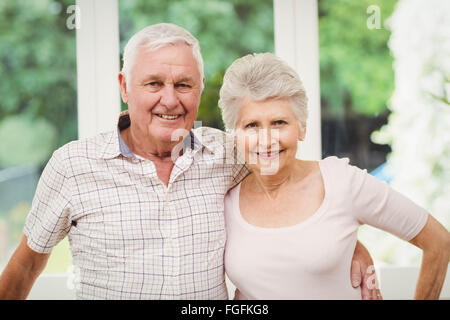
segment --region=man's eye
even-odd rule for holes
[[[156,87],[161,85],[161,83],[156,81],[154,81],[147,84],[148,85],[152,87]]]
[[[184,88],[191,88],[191,85],[184,83],[180,83],[175,85],[177,86],[175,87]]]

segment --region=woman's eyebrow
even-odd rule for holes
[[[283,120],[287,121],[289,118],[290,117],[284,116],[275,116],[270,120],[274,121]]]
[[[247,123],[256,122],[258,121],[250,118],[244,118],[242,119],[241,120],[242,123]]]
[[[272,116],[269,121],[271,122],[281,120],[288,121],[290,117],[282,115],[284,116]],[[244,118],[240,121],[243,123],[259,122],[259,120],[257,119],[248,118]]]

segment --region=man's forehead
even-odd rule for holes
[[[193,64],[197,65],[197,62],[193,54],[192,49],[189,45],[181,43],[180,44],[166,45],[160,47],[154,48],[149,48],[144,46],[139,48],[136,59],[149,62],[157,61],[161,63],[168,62],[177,64],[181,66],[184,65],[193,63]]]
[[[198,65],[192,53],[190,55],[186,55],[186,51],[177,46],[169,46],[154,50],[147,49],[139,52],[134,65],[133,71],[146,78],[166,78],[170,76],[174,78],[187,78],[194,79],[198,77],[199,75]],[[184,45],[187,50],[191,51],[190,46]]]

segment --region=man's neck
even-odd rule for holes
[[[172,151],[175,146],[178,142],[174,142],[169,144],[161,144],[151,141],[151,139],[141,138],[139,139],[140,135],[134,134],[132,129],[129,127],[122,130],[120,133],[124,141],[127,145],[130,150],[135,154],[152,161],[156,163],[163,163],[172,162]]]

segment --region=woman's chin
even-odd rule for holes
[[[256,164],[250,165],[249,165],[252,171],[257,173],[261,175],[276,175],[280,170],[281,169],[280,164],[278,161],[272,161],[267,163],[261,161]]]
[[[291,153],[284,155],[284,151],[282,156],[289,156],[286,158],[282,158],[278,157],[271,159],[267,159],[264,157],[253,157],[251,158],[247,157],[247,163],[253,172],[257,172],[261,175],[275,175],[284,170],[292,161],[286,161],[292,159],[295,163],[295,157]]]

